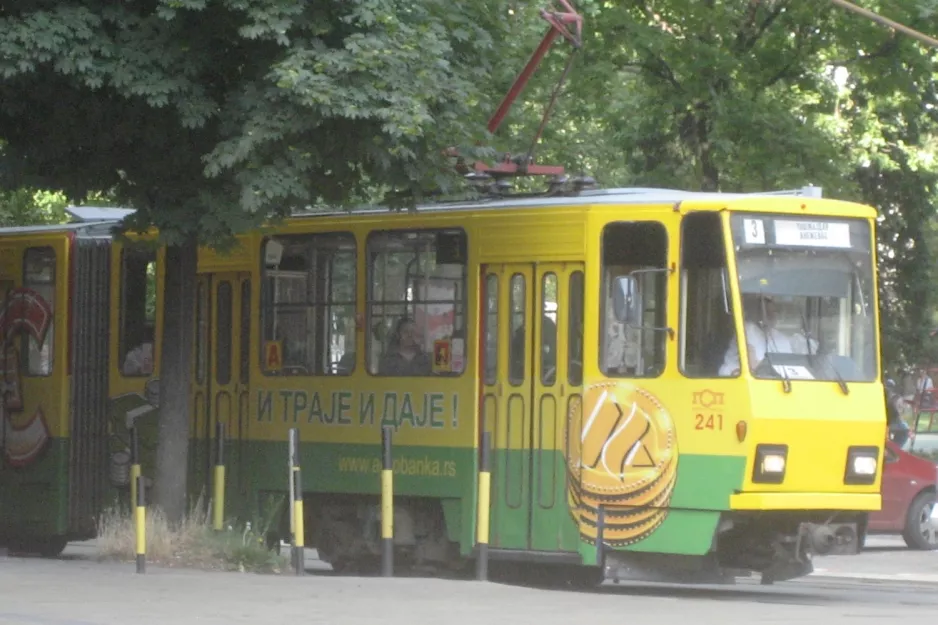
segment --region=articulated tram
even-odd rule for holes
[[[480,436],[490,431],[492,443],[490,558],[558,564],[594,577],[707,579],[756,571],[768,582],[809,574],[812,554],[856,553],[870,511],[878,510],[886,421],[880,370],[874,208],[823,198],[811,188],[797,193],[718,194],[656,189],[587,190],[560,196],[490,199],[423,206],[407,214],[376,210],[300,215],[240,236],[233,252],[202,250],[199,258],[191,398],[190,491],[209,492],[217,423],[226,426],[226,514],[247,520],[287,496],[287,430],[300,430],[307,543],[337,569],[354,569],[380,555],[381,427],[393,428],[396,558],[435,567],[458,567],[475,556]],[[57,227],[0,231],[0,344],[3,350],[3,463],[0,474],[0,539],[53,554],[69,540],[94,536],[96,515],[128,488],[129,426],[139,431],[144,475],[152,477],[159,409],[159,340],[162,324],[162,251],[119,241],[108,234],[115,222],[99,219]],[[283,513],[271,539],[289,538],[289,515]]]

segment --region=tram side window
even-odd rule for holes
[[[49,309],[50,321],[46,333],[40,340],[28,333],[24,335],[24,343],[22,351],[25,355],[25,370],[28,375],[40,377],[51,375],[53,367],[54,351],[54,329],[56,270],[56,255],[52,248],[44,247],[42,248],[30,248],[25,252],[23,284],[25,288],[44,300]]]
[[[583,271],[574,271],[569,278],[568,344],[568,383],[573,386],[582,386],[583,370],[583,352],[584,342],[583,338],[584,326],[584,290]]]
[[[662,224],[655,222],[629,222],[625,223],[611,223],[604,228],[602,242],[602,295],[600,367],[605,374],[612,377],[630,377],[641,378],[656,377],[662,373],[665,365],[667,302],[667,232]],[[638,310],[640,316],[637,323],[628,326],[616,320],[612,288],[617,277],[633,275],[637,283]]]
[[[525,354],[528,328],[526,326],[527,314],[527,293],[525,275],[517,273],[511,276],[510,286],[509,319],[511,341],[508,346],[509,352],[509,383],[513,386],[519,386],[523,384],[526,376],[525,372],[528,360]]]
[[[218,283],[216,291],[215,348],[216,355],[215,370],[216,383],[220,385],[226,385],[230,382],[232,370],[233,312],[233,294],[231,282],[226,279]]]
[[[205,383],[207,375],[209,342],[209,326],[210,294],[205,281],[199,280],[196,285],[195,353],[195,372],[196,382],[201,385]]]
[[[370,336],[368,343],[368,367],[372,374],[386,376],[460,375],[465,367],[466,319],[466,235],[460,230],[440,231],[400,231],[373,233],[369,238],[367,251],[369,264],[368,321]]]
[[[251,283],[246,280],[242,282],[240,287],[241,291],[240,301],[241,305],[240,318],[241,326],[240,331],[239,346],[240,350],[239,357],[239,382],[242,384],[248,384],[250,375],[250,346],[251,314],[252,307],[251,302]]]
[[[552,386],[556,380],[558,311],[558,282],[556,274],[551,272],[545,274],[542,279],[541,290],[541,305],[542,309],[541,328],[541,361],[540,365],[541,377],[541,383],[545,386]]]
[[[0,388],[6,387],[6,391],[0,391],[0,412],[4,407],[9,408],[19,405],[20,392],[19,385],[15,383],[19,371],[19,367],[16,350],[16,346],[6,342],[0,342]],[[0,310],[8,310],[12,303],[13,291],[15,284],[12,278],[0,281],[0,304]]]
[[[121,265],[121,294],[119,344],[119,361],[121,365],[121,371],[124,376],[147,376],[152,374],[153,368],[156,310],[156,253],[150,250],[126,247],[122,250]]]
[[[495,384],[497,377],[498,355],[498,318],[499,314],[498,287],[498,276],[494,274],[487,274],[485,282],[485,303],[486,311],[484,344],[485,348],[484,367],[484,382],[488,385]]]
[[[354,369],[355,361],[356,248],[354,235],[347,233],[330,233],[280,236],[267,240],[263,245],[265,264],[261,307],[262,343],[261,353],[262,367],[267,374],[294,375],[350,375]]]
[[[688,377],[717,377],[730,349],[736,351],[732,309],[722,224],[718,213],[702,212],[686,215],[682,222],[680,287],[682,301],[680,355],[681,370]]]

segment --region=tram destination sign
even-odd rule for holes
[[[775,220],[774,224],[775,236],[775,243],[779,245],[809,247],[820,247],[851,248],[850,228],[849,224],[818,221]]]

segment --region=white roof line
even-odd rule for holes
[[[799,189],[768,192],[738,193],[713,192],[644,187],[586,190],[574,195],[512,197],[507,196],[422,204],[416,207],[417,213],[441,212],[449,210],[461,210],[509,208],[532,208],[563,205],[610,204],[672,203],[684,200],[726,200],[738,198],[781,196],[821,197],[822,188],[808,185]],[[387,207],[378,205],[355,207],[348,211],[325,208],[321,210],[305,210],[293,212],[290,216],[300,218],[345,215],[379,214],[389,212]]]
[[[88,222],[119,221],[134,213],[134,209],[115,207],[73,206],[65,207],[65,212],[75,221],[87,223]]]

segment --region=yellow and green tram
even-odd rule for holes
[[[855,553],[865,531],[867,511],[878,510],[886,420],[880,372],[874,208],[804,193],[711,194],[659,189],[611,189],[554,197],[504,198],[427,206],[406,214],[376,210],[304,215],[243,235],[231,253],[199,252],[189,480],[192,492],[209,492],[217,423],[226,426],[227,513],[245,518],[287,492],[287,438],[290,427],[300,431],[307,542],[338,569],[352,569],[380,555],[380,428],[393,428],[395,544],[399,559],[438,567],[459,566],[475,554],[479,441],[486,430],[493,441],[490,556],[497,559],[568,565],[618,578],[702,580],[754,570],[769,582],[808,574],[813,554]],[[36,339],[9,342],[19,354],[24,393],[57,405],[44,410],[50,442],[30,461],[4,465],[0,478],[1,536],[83,536],[80,512],[127,484],[127,427],[137,425],[145,474],[150,476],[159,406],[161,253],[112,242],[107,260],[108,304],[87,309],[77,304],[83,286],[73,278],[98,273],[66,242],[79,227],[59,231],[51,262],[55,298],[47,304],[56,322],[49,378],[27,377]],[[28,253],[43,243],[38,232],[0,234],[0,248],[13,290],[32,287]],[[85,376],[109,399],[104,414],[81,405]],[[83,331],[86,314],[102,321],[110,326],[106,350]],[[29,411],[4,413],[12,432],[21,432]],[[289,518],[284,514],[274,538],[288,538]]]

